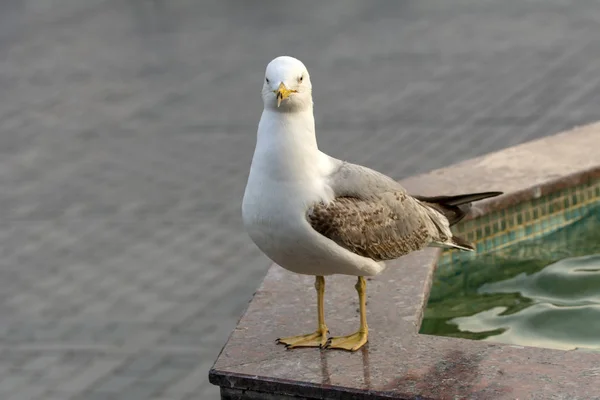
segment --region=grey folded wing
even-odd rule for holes
[[[328,177],[328,182],[335,194],[335,199],[328,204],[319,203],[312,206],[307,213],[307,218],[313,229],[332,240],[339,245],[359,255],[378,261],[391,260],[416,250],[422,249],[432,242],[445,241],[451,236],[447,220],[440,214],[406,193],[405,189],[392,179],[373,170],[353,164],[340,162],[339,168]]]

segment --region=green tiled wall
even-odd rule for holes
[[[586,183],[557,191],[540,198],[530,200],[502,210],[492,212],[479,218],[462,222],[453,227],[454,233],[468,240],[476,246],[476,252],[480,254],[501,249],[520,241],[539,237],[555,231],[579,219],[600,203],[600,179],[590,180]],[[442,253],[438,265],[446,264],[458,259],[459,250],[447,250]]]

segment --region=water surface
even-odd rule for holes
[[[451,265],[441,265],[435,275],[431,293],[420,332],[424,333],[515,344],[563,349],[586,348],[600,350],[600,206],[573,224],[542,238],[523,242],[499,251],[464,259]]]

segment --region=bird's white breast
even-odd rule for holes
[[[322,201],[329,201],[328,189],[322,179],[314,179],[301,181],[282,179],[278,176],[281,170],[274,171],[262,169],[260,163],[253,163],[243,201],[242,210],[244,225],[249,235],[259,248],[269,257],[283,267],[301,273],[298,269],[304,269],[302,264],[314,263],[311,254],[315,252],[314,241],[320,239],[306,220],[306,213],[312,204]]]

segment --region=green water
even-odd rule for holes
[[[435,274],[431,292],[420,333],[466,338],[522,345],[563,349],[584,348],[600,350],[600,205],[578,221],[558,231],[541,238],[520,243],[493,253],[471,257],[466,256],[461,262],[440,266]]]

